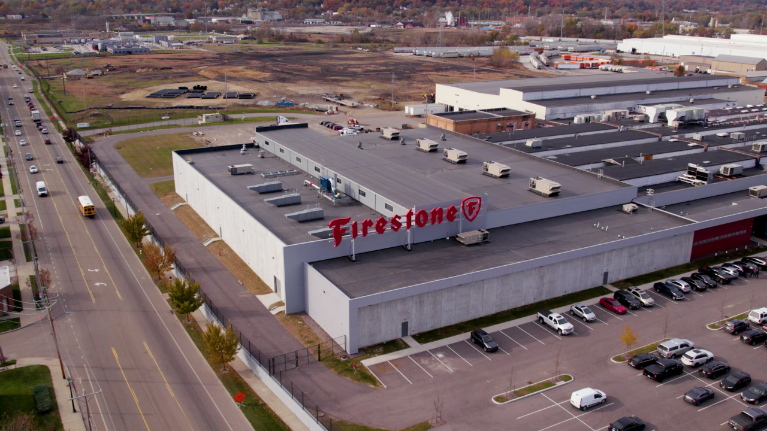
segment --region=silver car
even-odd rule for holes
[[[684,293],[688,293],[692,291],[692,289],[690,285],[684,281],[675,279],[670,279],[665,282],[668,284],[678,288],[678,289]]]
[[[575,304],[571,305],[570,312],[571,315],[576,316],[580,318],[584,321],[592,321],[596,320],[595,314],[591,311],[589,307],[584,305],[580,303]]]
[[[643,290],[637,287],[633,286],[626,290],[641,302],[644,307],[649,307],[654,305],[654,299],[647,293]]]

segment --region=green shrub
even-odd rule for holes
[[[46,385],[42,384],[40,385],[36,385],[33,389],[38,412],[41,413],[45,413],[51,410],[53,407],[52,399],[51,399],[49,387]]]

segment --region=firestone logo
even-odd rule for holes
[[[350,227],[352,239],[357,238],[360,234],[366,238],[371,227],[379,234],[385,233],[387,227],[396,232],[402,228],[411,229],[414,223],[416,227],[423,227],[429,224],[433,225],[440,224],[445,220],[449,222],[454,222],[459,210],[452,204],[446,210],[440,207],[427,211],[422,209],[415,212],[411,209],[403,216],[395,215],[389,220],[382,216],[374,222],[370,219],[362,220],[361,225],[356,221],[352,222]],[[461,204],[461,211],[465,219],[470,222],[474,222],[480,211],[482,202],[480,197],[472,196],[464,199]],[[331,220],[327,226],[331,229],[336,247],[340,245],[343,235],[347,232],[347,228],[343,227],[351,222],[351,217]]]

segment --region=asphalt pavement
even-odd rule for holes
[[[248,430],[252,428],[170,310],[167,304],[84,175],[49,119],[43,118],[43,125],[50,133],[45,135],[38,131],[23,100],[25,94],[30,95],[38,109],[42,106],[27,89],[32,87],[30,80],[20,81],[21,76],[11,68],[0,70],[0,96],[6,141],[20,170],[22,192],[40,233],[36,246],[41,267],[50,269],[53,280],[49,289],[52,296],[58,295],[59,316],[55,321],[62,357],[73,377],[79,393],[96,393],[89,402],[94,430]],[[26,334],[50,351],[53,342],[49,331],[37,326],[0,337],[5,354],[28,353],[36,349],[29,342],[13,341]],[[89,195],[98,210],[94,218],[82,218],[76,205],[77,196]],[[50,193],[48,197],[38,197],[34,185],[39,180],[44,180]],[[6,44],[0,44],[0,63],[10,63]],[[24,127],[15,128],[11,120],[18,116]],[[35,160],[23,161],[23,153],[31,153]],[[35,164],[40,173],[31,174],[28,167]],[[55,164],[55,157],[64,157],[64,164]],[[19,145],[22,138],[30,144],[23,147]],[[13,136],[15,130],[22,130],[22,136]],[[43,145],[44,139],[50,139],[53,145]],[[8,105],[9,97],[13,97],[14,105]]]

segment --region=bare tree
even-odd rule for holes
[[[561,346],[557,348],[557,352],[555,356],[554,368],[554,372],[553,376],[552,381],[555,381],[557,376],[559,376],[560,372],[561,358],[561,350],[562,352]]]
[[[666,339],[667,335],[667,333],[670,324],[668,315],[666,315],[665,317],[664,315],[662,330],[663,328],[663,339]]]
[[[444,422],[442,418],[442,413],[444,404],[441,400],[439,395],[437,395],[433,402],[434,412],[434,417],[432,425],[437,426],[442,425]]]
[[[41,287],[50,288],[50,285],[52,281],[52,278],[50,273],[51,272],[46,269],[40,269],[39,272],[38,276],[39,280],[39,284]]]
[[[509,396],[510,397],[513,393],[515,389],[514,378],[514,368],[512,364],[511,367],[509,371],[508,380],[508,388],[507,392]]]
[[[720,320],[724,320],[725,316],[725,302],[723,299],[719,306],[720,316]]]

